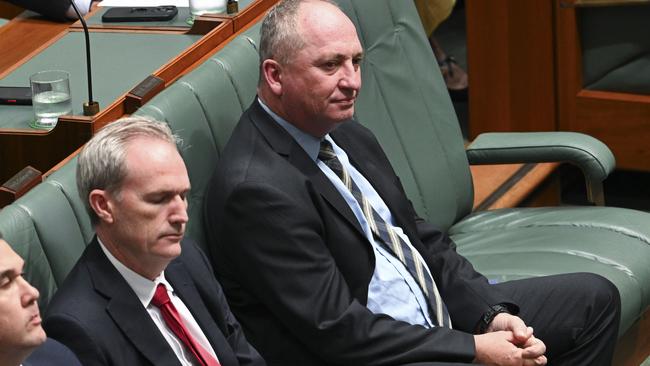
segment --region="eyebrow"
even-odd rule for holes
[[[0,280],[6,278],[10,278],[17,273],[14,269],[9,269],[5,270],[1,270],[0,273]]]
[[[24,269],[24,261],[18,263],[18,266],[11,268],[0,269],[0,278],[9,277],[13,275],[17,275],[21,274],[23,269]]]

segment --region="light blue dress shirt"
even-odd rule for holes
[[[281,126],[290,134],[333,184],[348,204],[359,222],[368,240],[372,245],[375,257],[375,270],[369,285],[367,308],[374,313],[389,315],[394,319],[429,328],[434,326],[428,314],[428,303],[426,298],[416,281],[403,264],[379,242],[375,240],[369,225],[358,202],[336,174],[328,166],[318,159],[321,140],[302,131],[273,112],[258,98],[259,102],[264,110]],[[363,194],[382,218],[393,226],[397,234],[410,246],[410,241],[401,228],[396,226],[390,211],[379,195],[368,181],[363,176],[349,161],[347,154],[328,136],[324,136],[332,145],[337,157],[348,172]]]

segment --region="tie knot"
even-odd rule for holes
[[[155,306],[159,308],[163,306],[167,303],[171,301],[168,295],[166,287],[164,284],[160,283],[161,284],[158,284],[153,298],[150,302]]]
[[[320,148],[318,156],[318,158],[322,161],[326,163],[331,160],[336,158],[336,155],[331,144],[328,140],[323,139],[320,144]]]

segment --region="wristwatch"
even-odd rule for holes
[[[497,304],[490,307],[490,310],[484,313],[480,320],[478,328],[479,334],[485,333],[488,327],[492,321],[498,314],[503,313],[510,313],[510,312],[507,306],[503,304]]]

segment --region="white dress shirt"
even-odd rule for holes
[[[153,281],[141,276],[124,265],[112,255],[98,238],[99,243],[101,248],[109,260],[123,277],[135,293],[142,304],[172,349],[183,366],[197,366],[195,358],[192,354],[167,326],[158,307],[151,304],[156,288],[160,282],[165,285],[171,301],[177,310],[185,326],[197,342],[218,361],[218,359],[207,338],[194,318],[189,310],[182,301],[175,293],[172,286],[165,278],[164,271]]]
[[[92,0],[74,0],[74,2],[80,12],[82,16],[88,13],[89,12]],[[76,13],[71,5],[66,13],[66,17],[69,19],[73,20],[77,20],[79,18],[78,17]],[[48,0],[46,1],[50,1],[52,0]]]

